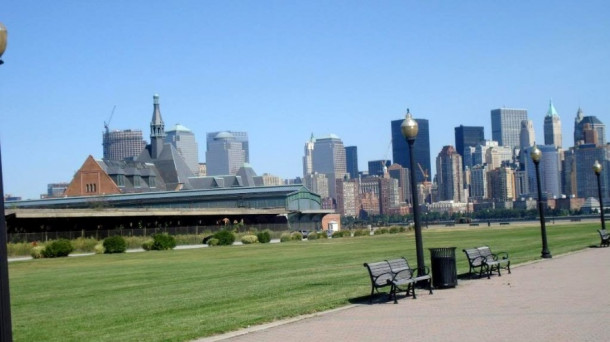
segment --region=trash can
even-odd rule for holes
[[[432,275],[433,284],[435,288],[448,288],[457,286],[457,272],[455,252],[456,247],[447,247],[443,248],[430,248]]]

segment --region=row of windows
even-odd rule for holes
[[[136,176],[130,176],[131,182],[134,185],[132,186],[137,188],[142,186],[142,181],[143,179],[145,183],[147,183],[149,188],[154,188],[156,187],[156,183],[155,178],[154,176],[144,177],[144,178],[138,175],[134,175]],[[125,175],[116,175],[116,179],[115,179],[117,186],[122,187],[124,187],[126,179]]]
[[[97,191],[97,184],[87,184],[85,185],[86,193],[96,193]]]

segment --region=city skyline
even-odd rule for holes
[[[594,1],[583,4],[544,1],[531,4],[478,3],[445,5],[396,2],[378,3],[288,3],[274,2],[237,4],[184,2],[179,5],[145,1],[93,4],[59,1],[52,4],[8,1],[0,19],[8,29],[8,44],[0,71],[0,141],[2,149],[5,193],[36,199],[50,184],[69,180],[88,155],[103,156],[99,138],[115,104],[116,110],[109,128],[141,130],[147,140],[151,93],[159,93],[163,99],[163,116],[167,128],[181,122],[199,138],[199,161],[204,161],[203,134],[223,130],[248,131],[251,163],[258,174],[269,173],[288,179],[302,175],[302,147],[312,132],[318,136],[334,133],[348,146],[358,146],[359,169],[366,170],[367,161],[385,159],[391,139],[387,123],[402,118],[409,107],[414,118],[429,120],[431,158],[455,139],[449,133],[459,126],[484,126],[485,137],[492,137],[489,110],[505,107],[526,109],[535,127],[537,144],[543,143],[543,122],[551,97],[561,119],[564,148],[572,145],[573,121],[579,106],[587,116],[597,116],[607,125],[606,95],[609,89],[610,23],[605,19],[610,3]],[[50,41],[45,33],[50,29],[59,39]],[[572,22],[577,18],[587,18],[576,25],[557,25]],[[520,25],[512,25],[517,17]]]

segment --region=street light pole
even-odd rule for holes
[[[422,275],[425,274],[425,268],[423,246],[420,217],[419,212],[419,204],[416,183],[415,172],[412,171],[415,169],[414,144],[418,131],[418,124],[412,117],[412,116],[407,108],[407,113],[404,120],[401,125],[401,131],[409,146],[409,156],[411,168],[410,176],[412,197],[413,214],[415,234],[416,250],[418,275]]]
[[[606,230],[605,225],[605,220],[604,211],[603,198],[601,188],[600,176],[602,169],[602,165],[596,160],[593,166],[593,169],[596,175],[598,188],[598,192],[600,207],[600,213],[602,229]]]
[[[540,176],[539,167],[539,163],[542,157],[542,153],[540,149],[535,145],[534,145],[531,151],[531,158],[535,165],[535,167],[538,195],[538,207],[540,219],[542,240],[542,249],[541,258],[553,258],[548,248],[546,232],[545,220],[542,196]]]
[[[1,151],[0,154],[0,342],[8,342],[12,341],[12,328],[11,311],[9,285],[7,250],[7,231],[5,218],[4,201],[4,195],[2,177]],[[5,50],[7,41],[7,33],[6,29],[2,23],[0,23],[0,66],[3,62],[1,58]]]

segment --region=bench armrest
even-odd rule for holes
[[[423,268],[424,272],[424,274],[419,274],[419,269],[414,269],[414,273],[417,273],[418,278],[419,276],[423,276],[431,274],[430,273],[430,268],[428,266],[424,266]]]
[[[494,258],[494,260],[498,260],[498,258],[505,259],[509,259],[509,256],[507,252],[500,252],[493,254]]]

